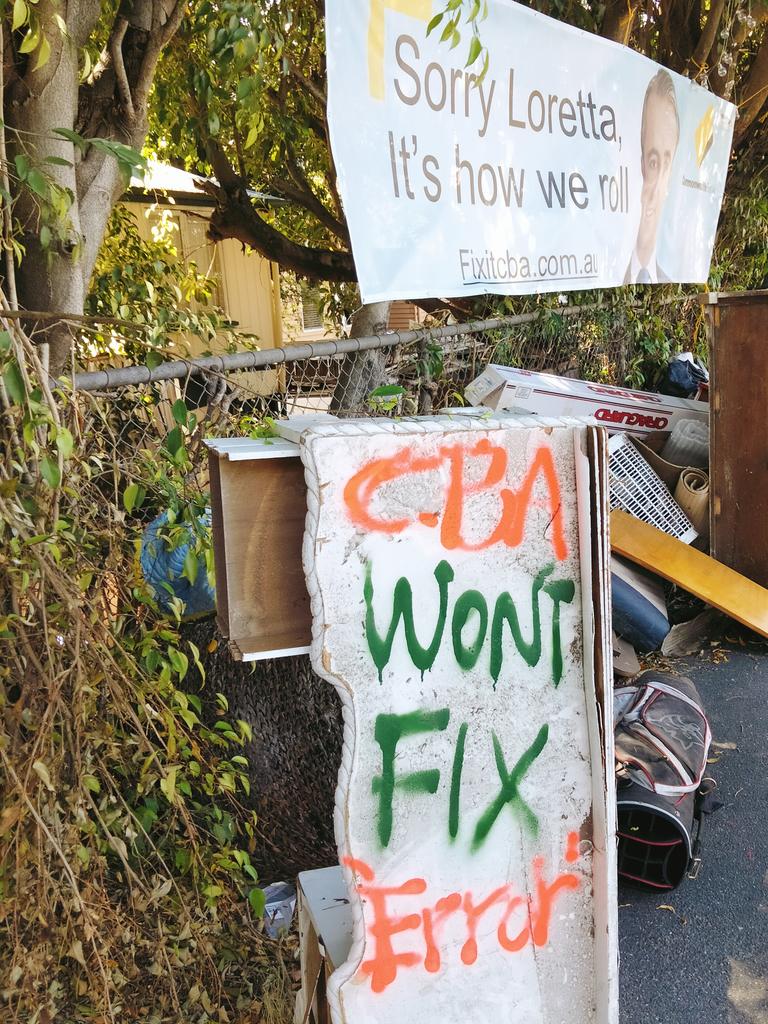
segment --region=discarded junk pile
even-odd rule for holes
[[[709,558],[709,413],[706,370],[688,353],[670,363],[662,395],[492,365],[465,390],[469,403],[502,413],[553,416],[591,416],[609,430],[609,465],[612,544],[612,592],[615,675],[622,681],[615,690],[615,731],[620,875],[626,880],[657,891],[672,889],[699,871],[702,816],[717,807],[705,772],[711,737],[709,723],[692,680],[653,670],[642,672],[637,652],[690,653],[696,650],[717,612],[712,607],[689,621],[671,626],[661,576],[739,619],[714,593],[723,574],[725,592],[734,577],[765,595],[765,591]]]
[[[709,523],[709,406],[706,400],[694,400],[686,395],[706,396],[707,372],[689,354],[672,362],[666,380],[670,394],[651,393],[507,367],[491,365],[465,389],[470,404],[509,413],[549,416],[591,416],[609,431],[610,502],[613,534],[617,533],[617,521],[634,536],[634,523],[627,524],[621,513],[687,545],[708,553]],[[663,565],[654,572],[643,568],[636,557],[623,557],[612,542],[612,592],[616,672],[629,677],[641,670],[635,651],[644,653],[661,649],[663,653],[677,654],[695,651],[708,619],[673,628],[670,624],[662,579]]]

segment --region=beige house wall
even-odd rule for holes
[[[255,252],[245,250],[236,240],[229,239],[216,243],[207,238],[209,216],[207,209],[191,206],[129,202],[125,205],[135,216],[140,236],[146,240],[152,240],[152,229],[160,223],[163,217],[171,219],[177,230],[175,241],[182,260],[195,263],[199,271],[215,281],[213,301],[236,326],[237,332],[253,335],[259,348],[283,347],[283,338],[279,267]],[[240,386],[259,395],[272,394],[281,384],[280,370],[242,372],[237,375]],[[202,354],[205,345],[201,339],[191,336],[185,340],[193,357]]]

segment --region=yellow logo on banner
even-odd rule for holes
[[[705,113],[696,130],[694,135],[697,161],[699,168],[713,143],[714,137],[714,120],[715,110],[714,106],[710,106]]]
[[[430,19],[432,8],[432,0],[370,0],[370,10],[368,34],[368,56],[369,90],[372,98],[384,100],[384,51],[385,29],[385,11],[389,10],[425,21]]]

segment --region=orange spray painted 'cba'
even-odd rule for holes
[[[559,560],[566,559],[568,552],[563,523],[560,485],[551,450],[544,444],[537,448],[518,489],[503,485],[508,467],[508,452],[485,438],[474,444],[442,446],[434,456],[420,456],[408,447],[393,455],[370,461],[348,481],[344,489],[344,501],[352,522],[364,530],[391,534],[400,533],[416,521],[429,528],[440,527],[441,544],[448,550],[480,551],[500,543],[512,548],[519,546],[524,539],[526,518],[534,500],[534,488],[539,480],[546,491],[546,504],[550,522],[548,529],[555,557]],[[442,510],[423,509],[410,518],[386,519],[377,517],[370,508],[376,492],[386,484],[404,477],[439,470],[445,465],[449,469]],[[488,536],[477,542],[467,541],[463,529],[466,499],[483,492],[495,492],[499,508],[498,519]],[[468,482],[464,477],[467,462],[478,459],[488,460],[485,470],[478,481]]]

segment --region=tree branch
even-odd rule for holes
[[[202,189],[216,200],[217,206],[210,220],[209,237],[215,241],[234,238],[249,246],[271,261],[277,262],[284,268],[311,279],[353,283],[357,278],[353,259],[350,253],[305,246],[293,242],[261,218],[248,197],[244,184],[234,174],[230,165],[227,175],[218,169],[222,161],[213,156],[212,160],[220,185],[205,183]],[[211,144],[212,151],[218,148],[217,144]],[[226,157],[220,154],[227,165]]]
[[[206,191],[215,196],[219,204],[210,220],[209,237],[216,242],[226,238],[235,238],[252,248],[268,259],[279,263],[281,267],[311,279],[341,282],[353,282],[357,280],[353,259],[350,253],[323,249],[300,245],[291,241],[263,220],[245,196],[233,196],[220,189],[217,195],[215,188],[206,186]]]
[[[448,312],[460,321],[468,320],[476,315],[470,303],[465,300],[452,298],[424,298],[411,300],[413,304],[428,314],[433,315],[443,312]]]
[[[118,91],[127,115],[131,122],[135,122],[135,111],[122,52],[122,46],[129,24],[126,19],[118,15],[113,26],[113,31],[109,40],[108,46],[116,79]]]
[[[603,20],[600,31],[603,37],[626,45],[629,40],[639,5],[638,0],[609,0],[606,6]]]
[[[292,146],[287,141],[286,146],[288,159],[287,164],[289,172],[297,188],[292,190],[290,186],[282,185],[287,198],[292,198],[314,215],[316,219],[341,240],[347,248],[352,248],[347,226],[332,215],[315,193],[306,177],[301,170]]]
[[[337,173],[331,145],[329,124],[326,109],[324,116],[324,133],[329,162],[329,172],[327,181],[334,203],[337,218],[344,219],[344,214],[343,207],[337,185],[337,181],[338,177]]]
[[[299,184],[293,185],[286,182],[277,182],[276,191],[286,198],[298,204],[310,213],[325,227],[330,231],[344,244],[349,248],[350,244],[348,229],[332,215],[315,195]]]
[[[768,97],[768,34],[763,39],[753,62],[747,79],[741,91],[741,96],[739,102],[740,115],[737,121],[734,136],[734,145],[740,143],[744,138],[748,130],[760,113]]]
[[[305,75],[294,63],[289,57],[287,61],[288,70],[306,89],[321,105],[324,110],[327,102],[326,92],[320,86]]]
[[[133,90],[136,108],[141,111],[146,110],[148,100],[158,60],[163,49],[176,33],[180,27],[188,5],[186,0],[177,0],[171,12],[161,27],[156,29],[149,34],[141,63]],[[153,16],[156,17],[158,4],[157,0],[152,4]]]
[[[689,61],[689,67],[693,76],[699,74],[706,65],[714,44],[725,7],[726,0],[713,0],[705,25],[694,52]]]

